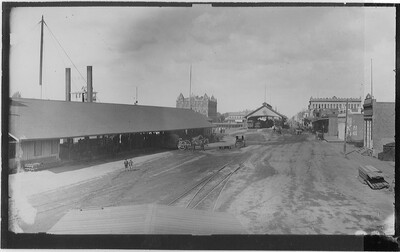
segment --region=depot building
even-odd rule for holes
[[[28,163],[39,163],[50,166],[62,160],[84,160],[107,156],[114,156],[118,153],[155,148],[176,148],[179,137],[187,139],[198,135],[209,136],[212,131],[212,125],[208,122],[206,117],[189,109],[136,105],[62,101],[15,98],[10,98],[8,158],[10,170]]]
[[[261,107],[258,108],[247,115],[245,117],[247,121],[247,127],[251,129],[252,128],[269,128],[275,125],[278,126],[283,126],[284,121],[288,118],[287,117],[281,114],[274,110],[273,110],[271,105],[265,102],[264,102]],[[281,124],[279,125],[276,124]]]

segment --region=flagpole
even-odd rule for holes
[[[191,96],[191,86],[192,72],[192,63],[190,66],[190,87],[189,96],[189,100],[190,106],[189,104],[190,109],[192,109]]]
[[[372,61],[373,61],[371,57],[371,97],[373,100],[373,70]]]
[[[42,14],[42,18],[40,22],[41,24],[41,33],[40,50],[40,65],[39,80],[39,84],[41,88],[40,99],[42,99],[42,78],[43,60],[43,32],[44,18]]]

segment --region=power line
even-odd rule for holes
[[[87,84],[87,80],[85,80],[85,79],[76,66],[68,54],[62,46],[61,44],[55,36],[45,21],[44,23],[48,29],[53,38],[55,39],[58,44],[70,61],[81,77],[85,84],[86,86]]]

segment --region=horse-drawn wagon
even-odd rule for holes
[[[204,150],[205,144],[206,146],[209,142],[208,138],[206,138],[201,135],[194,137],[190,140],[184,140],[180,138],[177,145],[178,149],[183,150],[187,150],[191,149],[194,151],[196,148],[196,146],[200,146],[201,150]]]
[[[235,143],[235,147],[242,148],[240,147],[244,147],[246,146],[244,136],[242,135],[241,137],[237,136],[236,137]]]

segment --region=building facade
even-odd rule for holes
[[[361,98],[338,98],[335,96],[331,97],[333,98],[314,98],[312,97],[310,98],[308,108],[310,112],[310,115],[314,115],[320,111],[325,110],[335,110],[339,112],[335,114],[340,113],[344,111],[345,111],[347,101],[348,103],[348,109],[350,109],[354,111],[358,111],[362,107],[362,103]]]
[[[236,112],[232,112],[226,113],[229,115],[225,118],[225,122],[233,124],[246,124],[246,115],[250,113],[252,111],[245,110],[247,111]]]
[[[190,109],[194,110],[194,111],[202,114],[210,119],[214,122],[218,121],[217,120],[217,99],[215,99],[214,96],[209,97],[206,93],[204,96],[194,96],[185,98],[181,92],[176,101],[176,108],[181,108]]]
[[[372,151],[373,156],[377,157],[379,153],[383,151],[383,145],[394,142],[395,140],[395,102],[376,102],[376,100],[368,94],[364,102],[364,147]]]
[[[346,141],[351,142],[363,142],[364,124],[364,118],[363,114],[359,113],[348,113],[347,118],[347,130],[345,130],[346,126],[346,113],[342,113],[338,115],[338,139],[343,140],[345,139],[345,131],[347,135],[346,140]]]

